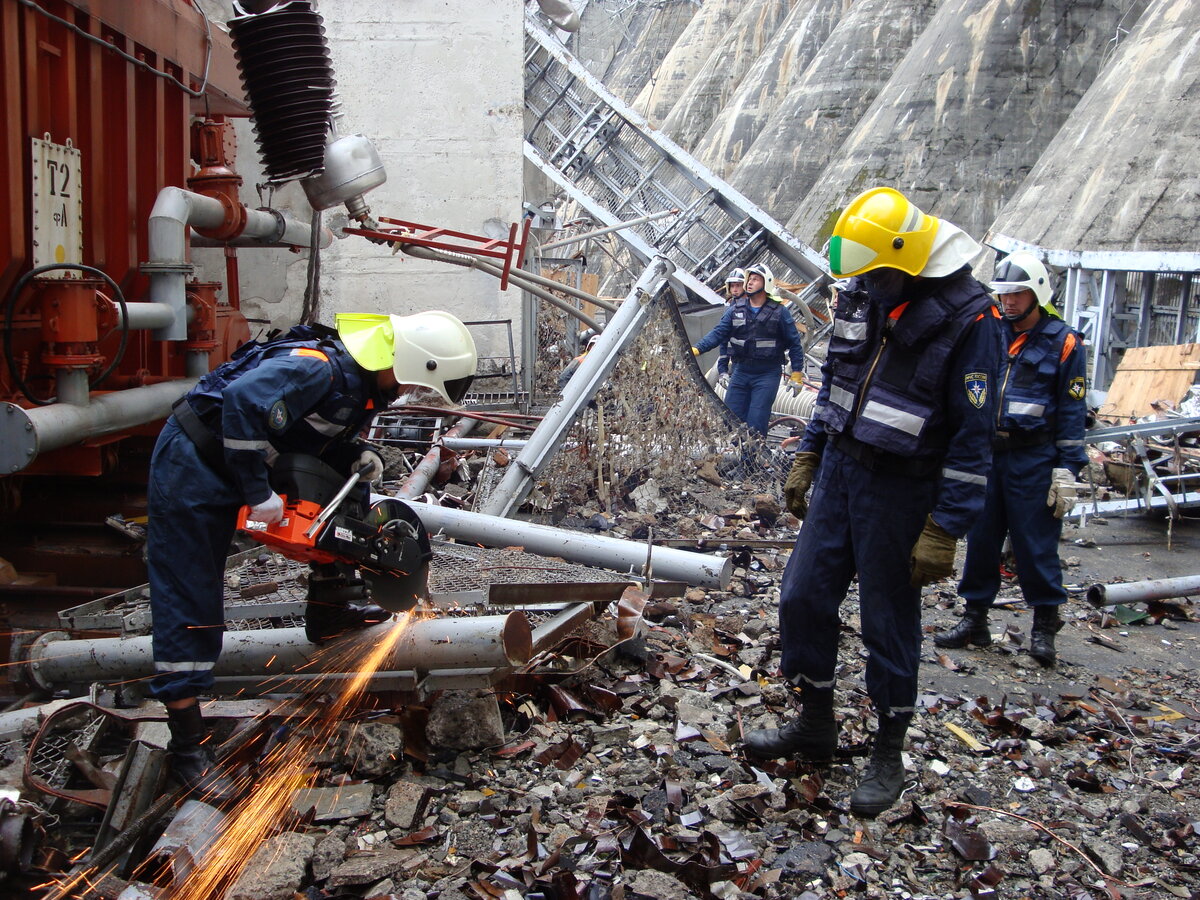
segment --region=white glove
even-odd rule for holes
[[[1075,502],[1077,489],[1075,477],[1067,468],[1055,468],[1051,472],[1051,482],[1047,498],[1047,506],[1052,508],[1054,517],[1060,519],[1072,508]]]
[[[269,497],[262,502],[251,507],[247,516],[247,522],[257,522],[266,525],[270,525],[280,522],[283,517],[284,508],[282,499],[278,494],[272,491]]]
[[[351,467],[351,471],[360,474],[362,482],[374,482],[382,476],[384,471],[384,464],[380,454],[369,448],[363,450],[359,458]]]

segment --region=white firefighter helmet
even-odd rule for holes
[[[1017,251],[1006,257],[996,264],[990,288],[996,295],[1018,293],[1024,290],[1030,290],[1035,294],[1037,305],[1044,306],[1050,301],[1052,291],[1049,274],[1044,264],[1028,251]]]
[[[777,292],[775,279],[767,264],[759,263],[746,268],[746,275],[748,280],[749,275],[758,274],[763,278],[764,284],[763,288],[766,294],[771,297],[775,297]]]
[[[734,283],[744,283],[746,279],[746,271],[739,267],[731,270],[725,280],[726,285]]]
[[[464,324],[456,317],[444,311],[426,311],[409,315],[339,314],[336,318],[336,327],[341,340],[357,363],[369,371],[381,371],[390,365],[398,382],[431,388],[450,403],[459,403],[467,391],[476,371],[477,353],[473,338]]]

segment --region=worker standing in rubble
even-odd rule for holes
[[[915,709],[921,637],[921,586],[952,575],[956,540],[967,532],[983,507],[991,456],[996,312],[986,288],[972,277],[969,262],[982,248],[953,224],[925,214],[898,191],[880,186],[855,197],[837,219],[830,245],[831,272],[852,279],[837,293],[834,325],[814,417],[806,431],[784,489],[788,509],[804,522],[781,582],[780,617],[783,675],[799,690],[803,711],[780,728],[747,733],[744,744],[752,754],[768,758],[796,755],[813,760],[830,759],[839,741],[834,709],[840,605],[853,578],[858,576],[862,639],[867,651],[866,686],[880,719],[871,757],[850,802],[853,813],[873,817],[895,803],[905,782],[901,748]],[[804,496],[815,482],[810,505]]]
[[[718,324],[692,348],[696,356],[728,342],[732,373],[725,395],[725,403],[736,416],[746,422],[750,429],[765,435],[768,429],[772,404],[779,390],[781,367],[790,359],[793,382],[803,383],[804,349],[795,322],[789,310],[778,299],[773,275],[765,264],[757,264],[746,269],[744,294],[729,305]]]
[[[727,298],[726,305],[730,306],[745,294],[745,271],[741,268],[733,268],[726,279]],[[729,376],[731,366],[728,341],[720,345],[717,363],[717,376]]]
[[[343,474],[356,471],[368,482],[382,475],[382,460],[359,435],[376,414],[402,395],[427,387],[454,404],[461,400],[475,372],[477,357],[472,337],[461,321],[446,312],[432,311],[405,316],[338,315],[336,330],[321,326],[297,326],[281,340],[246,343],[229,362],[208,373],[174,408],[157,441],[149,472],[147,557],[153,621],[152,641],[156,672],[150,693],[166,705],[171,736],[168,748],[175,777],[185,786],[221,798],[233,792],[229,777],[214,773],[197,698],[214,687],[213,668],[221,651],[224,626],[224,569],[241,506],[250,506],[248,521],[272,524],[283,518],[283,502],[271,485],[271,463],[283,453],[314,455]],[[368,601],[362,581],[345,578],[336,568],[318,567],[311,574],[305,614],[309,639],[318,641],[334,633],[387,620],[388,612]]]
[[[1063,517],[1074,501],[1074,482],[1087,462],[1084,440],[1086,416],[1086,363],[1079,336],[1065,322],[1046,311],[1051,297],[1050,275],[1044,265],[1029,252],[1016,252],[998,263],[991,289],[996,292],[1004,320],[996,352],[1000,362],[994,461],[983,514],[968,535],[963,578],[958,589],[966,604],[959,624],[933,639],[942,648],[984,647],[992,643],[987,614],[999,591],[1001,553],[1006,534],[1011,536],[1021,593],[1033,612],[1029,654],[1043,666],[1052,667],[1056,661],[1055,637],[1063,624],[1058,610],[1067,601],[1058,549]]]

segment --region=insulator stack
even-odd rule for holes
[[[322,18],[306,0],[296,0],[260,14],[236,16],[228,21],[243,85],[250,108],[260,154],[269,182],[278,183],[319,173],[323,170],[325,145],[334,103],[335,82]]]

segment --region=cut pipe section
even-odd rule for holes
[[[457,539],[490,547],[520,546],[529,552],[625,573],[637,579],[645,578],[647,547],[645,543],[583,533],[473,512],[414,502],[411,506],[432,534],[440,532]],[[729,558],[664,547],[654,546],[650,555],[650,562],[654,578],[725,590],[729,587],[733,566]]]
[[[503,616],[416,618],[404,617],[357,631],[333,645],[319,646],[307,641],[303,628],[225,632],[221,657],[213,668],[214,677],[257,675],[274,676],[284,673],[341,673],[354,671],[354,664],[380,642],[391,638],[392,628],[404,629],[391,652],[380,662],[379,670],[418,670],[511,666],[525,664],[532,655],[532,628],[523,612],[515,611]],[[70,639],[64,631],[45,634],[30,646],[26,669],[33,684],[50,691],[66,686],[151,677],[156,672],[150,637],[87,639]],[[354,644],[362,644],[362,653],[347,652]]]
[[[1128,583],[1121,583],[1106,585],[1100,584],[1092,586],[1087,592],[1087,599],[1094,607],[1107,607],[1120,604],[1177,598],[1200,593],[1200,574],[1167,579],[1157,579]]]

